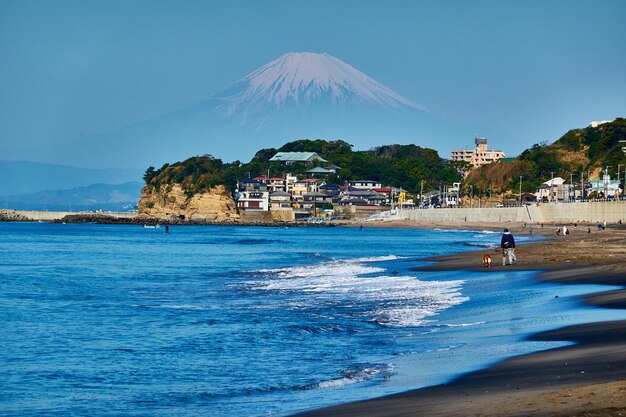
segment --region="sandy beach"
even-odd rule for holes
[[[573,345],[507,359],[486,369],[466,374],[449,383],[390,396],[303,413],[298,416],[362,416],[366,417],[413,416],[626,416],[626,320],[571,326],[534,335],[533,340],[556,341],[572,341]],[[430,259],[433,263],[415,269],[424,270],[468,270],[488,272],[507,270],[538,270],[540,280],[559,283],[600,284],[626,287],[626,228],[621,225],[609,225],[606,230],[599,230],[593,225],[569,225],[569,236],[556,236],[556,225],[535,225],[523,228],[518,224],[462,224],[421,225],[408,222],[381,222],[363,227],[411,227],[481,229],[501,231],[506,226],[515,236],[532,234],[544,236],[540,241],[516,246],[517,262],[511,266],[503,266],[500,249],[486,249]],[[587,304],[609,308],[626,308],[626,291],[624,288],[585,296],[584,300]],[[492,268],[487,269],[482,266],[482,256],[487,253],[493,258]]]

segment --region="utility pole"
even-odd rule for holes
[[[520,176],[519,194],[519,206],[522,207],[522,180],[523,176]]]
[[[626,184],[626,164],[624,167],[624,184]],[[624,196],[624,191],[622,188],[622,196]],[[624,188],[626,188],[626,185],[624,185]]]
[[[420,208],[421,208],[423,201],[423,190],[424,180],[421,180],[420,183]]]
[[[549,203],[551,203],[552,202],[553,186],[554,172],[551,172],[550,192],[549,195]]]
[[[605,192],[604,193],[604,198],[606,202],[608,195],[608,169],[612,166],[606,166],[605,170],[604,179],[603,178]]]
[[[568,194],[568,198],[570,202],[572,201],[572,197],[573,179],[573,173],[570,173],[570,189]],[[575,198],[575,195],[574,196]]]
[[[582,170],[581,173],[581,201],[585,198],[584,191],[584,170]]]
[[[442,185],[440,182],[439,187],[439,205],[442,206]]]
[[[470,185],[470,208],[472,208],[473,198],[473,185]]]

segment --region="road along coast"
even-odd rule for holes
[[[303,417],[329,417],[360,416],[364,417],[413,416],[598,416],[626,416],[626,320],[576,325],[533,335],[532,340],[555,341],[572,341],[573,345],[507,359],[488,368],[461,376],[449,383],[376,399],[359,402],[298,414]],[[540,270],[539,279],[546,281],[563,283],[606,284],[626,287],[626,230],[619,225],[602,230],[593,230],[577,225],[568,236],[552,236],[552,231],[547,228],[535,230],[547,235],[545,240],[517,246],[516,251],[518,262],[511,266],[502,266],[500,251],[494,248],[429,259],[434,263],[416,268],[422,270],[471,270],[488,272],[508,270]],[[610,308],[626,308],[626,290],[619,289],[585,296],[585,303]],[[485,269],[482,264],[482,255],[488,252],[493,258],[492,269]],[[501,231],[505,224],[481,224],[482,228]],[[527,228],[510,228],[514,235],[529,234]],[[392,222],[386,222],[382,227],[393,227]],[[411,225],[403,222],[396,226],[407,227]]]

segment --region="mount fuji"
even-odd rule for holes
[[[70,142],[61,149],[46,152],[47,162],[85,164],[91,167],[144,167],[182,160],[194,155],[209,154],[227,161],[238,160],[247,161],[261,148],[276,147],[295,139],[342,139],[361,149],[392,143],[413,143],[425,147],[440,147],[468,136],[468,132],[461,132],[458,127],[440,120],[422,106],[408,99],[346,63],[327,54],[304,52],[285,54],[261,67],[230,86],[193,106],[97,136]]]
[[[406,99],[396,92],[369,77],[351,66],[327,54],[307,53],[288,53],[263,66],[241,80],[231,87],[217,94],[215,98],[224,102],[221,108],[229,115],[239,113],[244,115],[251,111],[265,111],[282,108],[292,105],[300,106],[329,105],[333,107],[360,104],[367,104],[384,108],[400,109],[406,107],[424,110],[421,107]]]

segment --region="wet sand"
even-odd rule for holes
[[[449,383],[376,399],[342,405],[300,414],[309,417],[325,416],[329,417],[360,416],[366,417],[419,416],[626,416],[626,320],[571,326],[534,335],[531,340],[558,341],[573,341],[573,345],[507,359],[486,369],[466,374]],[[508,270],[541,270],[539,278],[545,281],[564,283],[607,284],[626,287],[626,229],[620,225],[609,226],[605,231],[599,231],[590,225],[570,227],[570,236],[558,236],[554,233],[556,226],[544,225],[544,229],[533,227],[533,234],[546,236],[540,241],[517,246],[516,251],[518,262],[511,266],[502,266],[502,253],[495,249],[486,249],[430,259],[433,263],[415,269],[424,270],[471,270],[488,272]],[[626,308],[626,289],[617,289],[583,297],[586,303],[609,308]],[[530,229],[507,224],[477,225],[419,225],[417,227],[501,230],[507,226],[515,236],[530,234]],[[385,222],[378,224],[370,224],[363,227],[416,227],[409,222]],[[482,257],[486,252],[492,256],[492,268],[487,269],[482,266]]]

